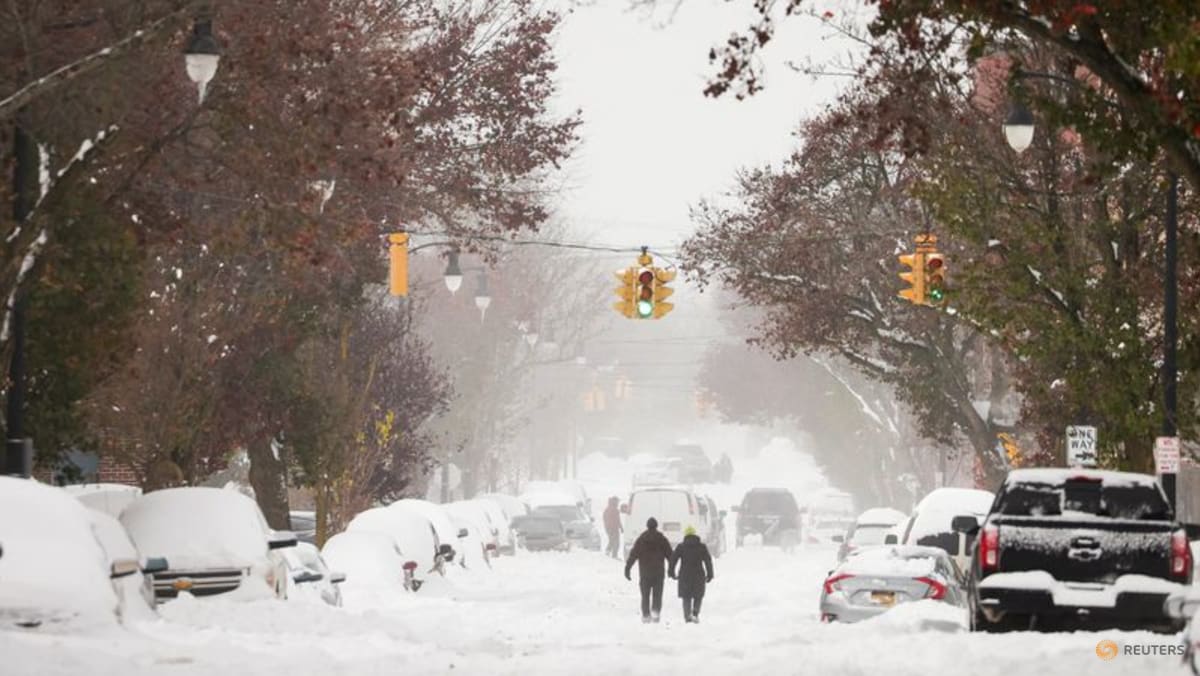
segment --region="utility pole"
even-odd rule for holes
[[[25,300],[18,281],[9,318],[12,329],[12,353],[8,375],[8,386],[6,394],[6,434],[4,474],[25,477],[31,476],[32,456],[32,444],[25,436],[23,420],[25,385],[24,347],[25,327]],[[13,215],[18,227],[26,227],[37,200],[35,189],[38,183],[38,150],[35,142],[24,126],[25,111],[20,111],[15,118],[14,131]]]
[[[1177,221],[1178,175],[1170,170],[1166,210],[1165,234],[1164,325],[1163,335],[1164,347],[1162,372],[1163,384],[1163,415],[1162,436],[1170,438],[1177,437],[1177,295]],[[1173,510],[1176,506],[1176,473],[1170,472],[1161,474],[1162,487]]]

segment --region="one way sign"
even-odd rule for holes
[[[1068,426],[1066,430],[1067,450],[1067,466],[1072,467],[1097,467],[1097,429],[1093,426]]]

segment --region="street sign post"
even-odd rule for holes
[[[1157,437],[1155,442],[1154,451],[1155,473],[1159,475],[1170,474],[1178,474],[1180,466],[1180,445],[1178,437]]]
[[[1072,425],[1066,428],[1067,456],[1067,466],[1072,467],[1097,467],[1097,429],[1093,426]]]

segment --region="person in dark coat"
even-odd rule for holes
[[[603,514],[603,521],[608,540],[607,553],[611,558],[619,558],[620,536],[622,530],[620,512],[618,506],[619,499],[615,496],[609,498],[608,504]]]
[[[664,535],[657,530],[658,521],[652,517],[647,520],[647,529],[637,537],[629,553],[625,566],[625,578],[631,580],[630,572],[635,561],[639,564],[639,582],[641,594],[641,606],[643,622],[658,622],[660,618],[666,563],[672,556],[671,545]]]
[[[693,527],[689,526],[686,530],[684,539],[675,549],[671,557],[669,573],[671,578],[678,580],[678,594],[682,600],[685,622],[698,623],[698,615],[705,592],[707,583],[712,582],[714,574],[712,559],[707,547],[701,540]]]

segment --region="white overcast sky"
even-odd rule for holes
[[[572,8],[566,13],[556,41],[560,110],[583,109],[582,143],[566,168],[559,212],[575,231],[603,244],[626,246],[646,245],[665,247],[677,245],[694,229],[688,215],[689,205],[727,190],[738,167],[780,162],[797,143],[792,134],[801,118],[819,111],[846,82],[831,78],[814,79],[788,69],[785,61],[826,60],[846,51],[846,42],[824,39],[831,32],[814,19],[802,18],[782,22],[776,39],[764,54],[767,90],[743,102],[730,96],[715,100],[701,94],[712,68],[707,59],[709,48],[725,40],[733,29],[748,25],[753,16],[751,0],[687,0],[668,24],[665,11],[654,17],[628,9],[628,0],[600,0],[582,6],[561,0]],[[826,5],[847,6],[843,1],[811,4],[824,10]]]

